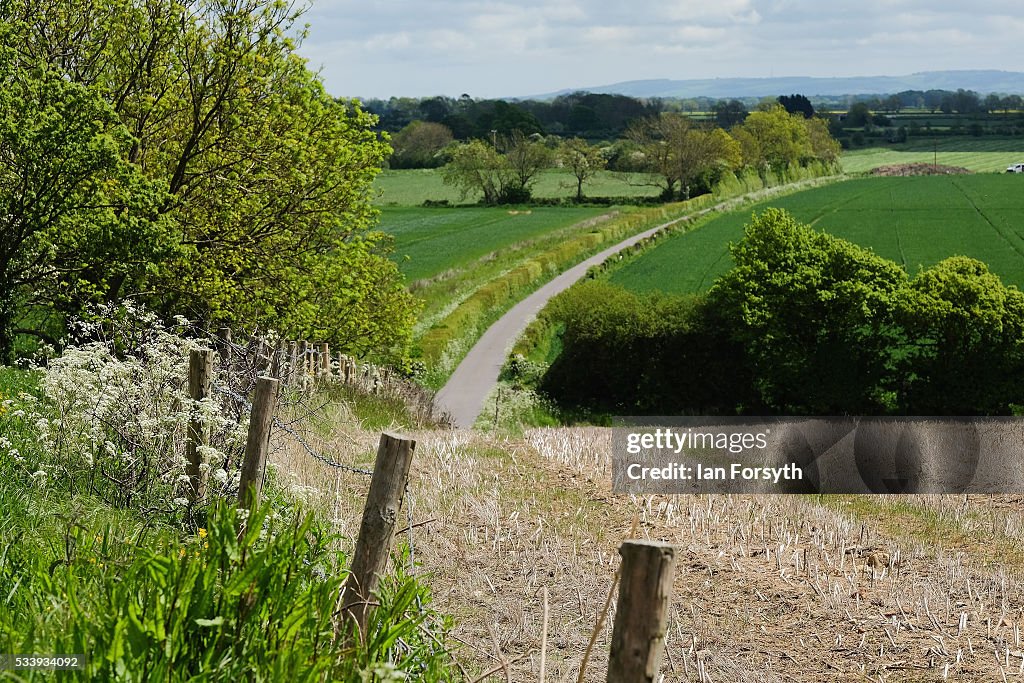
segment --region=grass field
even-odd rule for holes
[[[379,206],[417,206],[428,200],[435,201],[445,200],[453,204],[475,204],[480,197],[472,196],[462,199],[457,189],[443,183],[440,169],[412,169],[408,170],[386,170],[376,178],[374,186],[379,193],[374,202]],[[584,195],[592,197],[626,197],[657,196],[661,190],[655,186],[642,184],[651,181],[649,174],[633,173],[627,174],[604,171],[584,185]],[[533,196],[540,198],[574,197],[576,189],[576,178],[566,171],[551,170],[541,173],[533,190]]]
[[[667,239],[611,274],[610,280],[636,291],[659,290],[678,293],[702,292],[732,265],[727,245],[740,239],[752,212],[773,205],[790,211],[797,219],[874,250],[881,255],[900,263],[910,274],[952,255],[967,255],[983,261],[1008,284],[1024,285],[1024,177],[1014,174],[997,175],[864,178],[802,192],[711,219],[698,229]]]
[[[864,173],[882,165],[913,163],[931,163],[937,160],[938,164],[963,167],[978,172],[1002,172],[1011,164],[1024,161],[1024,138],[975,138],[960,136],[951,138],[915,139],[906,143],[848,151],[844,153],[841,159],[843,170],[848,173]]]
[[[410,282],[434,276],[453,268],[463,267],[497,250],[562,229],[609,211],[607,207],[536,207],[528,209],[512,209],[496,207],[432,208],[402,206],[385,208],[382,212],[381,228],[395,237],[395,248],[392,256]]]

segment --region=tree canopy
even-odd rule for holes
[[[5,45],[16,73],[39,69],[90,94],[121,132],[120,162],[165,194],[158,208],[162,245],[150,255],[133,252],[130,259],[145,262],[143,280],[108,278],[104,297],[136,296],[165,315],[181,313],[201,320],[275,327],[288,334],[308,334],[315,328],[327,329],[327,341],[342,341],[363,327],[359,317],[367,302],[387,291],[395,308],[408,311],[412,300],[401,290],[398,270],[380,257],[387,243],[372,234],[376,214],[370,203],[372,179],[379,170],[389,147],[372,129],[374,121],[355,101],[335,101],[294,50],[302,32],[295,27],[299,15],[289,4],[264,0],[176,0],[169,2],[102,0],[84,4],[65,0],[41,5],[27,0],[12,0],[4,5]],[[345,287],[317,278],[336,271],[339,259],[354,273],[365,272],[368,263],[384,270],[356,286]],[[142,221],[144,212],[124,212]],[[335,316],[326,325],[324,312]]]

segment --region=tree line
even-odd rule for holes
[[[167,318],[178,314],[209,323],[274,328],[286,334],[322,339],[355,353],[401,347],[407,339],[415,310],[381,233],[374,231],[371,184],[389,150],[373,128],[375,121],[356,101],[334,100],[296,52],[299,13],[290,4],[261,0],[96,0],[92,2],[11,0],[0,7],[0,362],[11,361],[16,340],[27,335],[59,345],[67,320],[94,305],[134,299]]]
[[[910,278],[898,264],[851,243],[803,225],[781,210],[770,208],[750,222],[742,240],[731,248],[735,266],[701,296],[636,294],[603,281],[589,281],[560,295],[543,315],[550,325],[562,328],[562,352],[541,379],[541,388],[568,412],[624,414],[955,415],[1009,415],[1020,410],[1020,387],[1024,381],[1024,293],[1005,285],[979,261],[961,256],[948,258]]]
[[[565,139],[516,131],[507,136],[494,135],[493,139],[454,142],[439,134],[435,141],[445,146],[434,152],[445,160],[443,180],[461,190],[463,198],[474,196],[489,204],[527,202],[540,171],[555,165],[567,170],[575,179],[576,201],[585,199],[585,184],[604,168],[622,171],[638,171],[648,174],[646,182],[659,187],[661,200],[672,201],[706,193],[727,174],[749,170],[765,177],[771,172],[780,173],[791,167],[818,164],[825,170],[837,161],[841,146],[831,137],[826,120],[815,117],[807,118],[803,112],[790,113],[780,104],[765,104],[728,130],[711,124],[699,124],[679,112],[663,112],[631,121],[622,139],[608,145],[596,146],[579,137]],[[406,131],[395,136],[395,156],[408,154]],[[419,123],[412,125],[417,134],[438,124]]]

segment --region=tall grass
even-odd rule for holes
[[[209,504],[188,509],[154,500],[151,495],[112,496],[108,487],[87,486],[92,478],[118,479],[114,465],[141,466],[136,457],[175,459],[161,430],[177,430],[177,421],[148,420],[144,425],[159,435],[149,444],[117,452],[118,461],[71,456],[95,451],[112,429],[125,438],[136,433],[110,422],[125,416],[61,399],[68,386],[55,380],[63,365],[55,361],[50,369],[28,372],[0,367],[0,653],[44,655],[84,655],[80,668],[62,673],[61,680],[345,681],[452,680],[446,637],[451,623],[432,610],[426,584],[403,573],[404,562],[382,582],[366,634],[348,633],[337,611],[339,593],[347,575],[348,559],[340,549],[348,544],[318,510],[306,508],[269,478],[265,504],[253,510],[236,510],[232,496],[216,489]],[[381,403],[359,409],[371,422],[402,417],[393,405]],[[49,680],[54,672],[22,670],[12,680]],[[153,369],[142,363],[133,367],[142,386]],[[91,369],[102,374],[120,361],[109,357]],[[89,387],[86,364],[74,364],[76,375]],[[142,478],[147,488],[162,486],[158,480]],[[165,363],[158,363],[160,373],[175,374]],[[102,428],[81,427],[95,417]],[[173,484],[167,484],[164,496],[174,495]],[[174,405],[172,389],[163,399]]]

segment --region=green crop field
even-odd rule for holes
[[[444,184],[439,169],[386,170],[375,179],[374,187],[379,193],[375,200],[376,204],[383,207],[394,206],[417,206],[428,200],[435,201],[445,200],[452,204],[477,202],[478,197],[461,198],[457,189]],[[584,195],[592,197],[630,197],[657,196],[661,189],[646,183],[653,182],[648,174],[634,173],[627,174],[604,171],[584,184]],[[541,173],[533,190],[533,196],[541,198],[574,197],[576,190],[576,180],[568,171],[550,170]]]
[[[635,291],[661,290],[680,294],[705,290],[732,265],[727,245],[740,239],[752,212],[772,205],[788,210],[799,220],[868,248],[903,265],[910,274],[952,255],[967,255],[983,261],[1007,283],[1024,287],[1024,176],[1015,174],[985,175],[863,178],[794,194],[710,219],[691,232],[670,237],[611,274],[611,280]]]
[[[395,247],[392,257],[399,265],[408,280],[413,281],[433,276],[450,269],[465,266],[497,250],[572,226],[582,221],[610,211],[607,207],[536,207],[524,209],[512,209],[495,207],[429,208],[417,207],[387,207],[382,211],[381,229],[395,237]]]
[[[943,165],[963,167],[976,172],[1003,172],[1010,164],[1024,162],[1024,138],[976,138],[964,136],[942,138],[916,139],[905,143],[847,151],[841,157],[842,169],[848,173],[863,173],[884,165],[912,163],[938,163]]]

